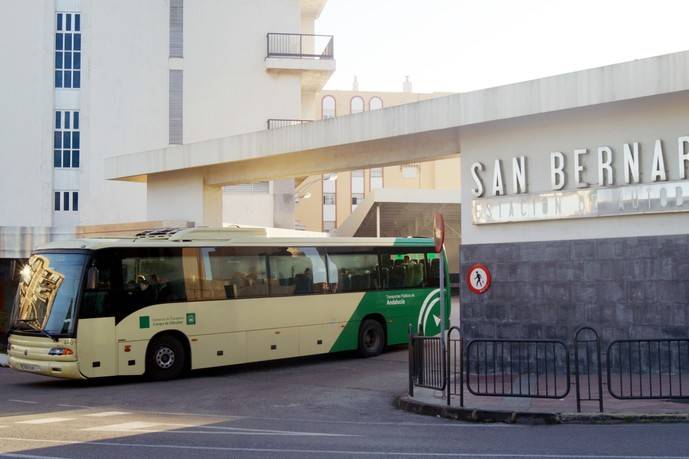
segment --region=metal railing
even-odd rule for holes
[[[459,396],[459,406],[464,407],[464,387],[474,396],[519,397],[549,399],[564,399],[569,395],[573,379],[576,389],[576,411],[581,412],[582,402],[596,402],[601,413],[604,409],[604,378],[607,378],[607,392],[616,399],[689,399],[689,338],[675,339],[634,339],[612,341],[603,356],[600,336],[592,327],[583,327],[577,330],[570,345],[560,340],[532,340],[476,339],[465,342],[458,327],[448,329],[446,341],[438,336],[431,337],[415,335],[410,324],[409,335],[409,394],[413,397],[414,387],[421,387],[444,391],[449,406],[453,396]],[[574,358],[573,376],[569,356]]]
[[[321,60],[330,60],[334,59],[334,37],[330,35],[300,34],[283,33],[267,33],[267,57],[280,57]]]
[[[267,128],[268,130],[281,128],[309,123],[313,120],[288,119],[267,119]]]
[[[447,341],[447,349],[448,361],[447,365],[448,371],[448,377],[447,404],[450,405],[452,396],[459,396],[460,407],[464,407],[464,342],[459,327],[453,327],[448,330]]]
[[[619,399],[670,399],[689,398],[689,339],[632,339],[612,341],[607,350],[607,375],[608,389],[612,397]]]
[[[602,382],[603,378],[601,352],[601,342],[598,334],[592,327],[582,327],[575,332],[574,343],[574,351],[575,381],[577,404],[577,412],[581,412],[581,401],[597,401],[599,404],[599,411],[603,413],[603,391]],[[585,384],[583,381],[585,376]]]
[[[542,398],[564,398],[570,392],[569,367],[569,352],[565,343],[557,340],[502,340],[476,339],[469,342],[466,352],[466,380],[467,390],[474,395],[483,396]]]
[[[410,329],[409,344],[409,372],[410,378],[409,382],[410,394],[413,395],[413,387],[419,387],[440,390],[445,390],[447,379],[446,357],[443,339],[439,337],[416,336],[412,334]]]

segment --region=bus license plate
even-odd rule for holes
[[[20,364],[20,368],[23,370],[27,371],[36,372],[40,371],[40,367],[36,365],[28,364]]]

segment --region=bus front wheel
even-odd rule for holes
[[[360,328],[358,352],[363,357],[373,357],[379,355],[383,352],[385,345],[385,330],[379,321],[372,319],[365,319]]]
[[[185,367],[186,358],[184,346],[174,336],[164,335],[156,338],[149,344],[147,352],[146,363],[146,375],[153,380],[164,380],[173,379],[179,377]]]

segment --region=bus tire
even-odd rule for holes
[[[359,333],[358,347],[358,351],[361,356],[366,358],[380,355],[383,351],[385,347],[385,331],[383,325],[378,321],[374,319],[367,319],[362,322]]]
[[[185,349],[181,342],[175,337],[168,335],[163,335],[153,339],[149,344],[146,357],[146,375],[153,380],[165,380],[174,379],[180,376],[186,367],[186,356]]]

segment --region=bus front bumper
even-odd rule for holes
[[[68,347],[75,350],[74,343],[68,343],[63,340],[56,342],[44,337],[36,337],[9,335],[8,363],[11,368],[21,371],[48,376],[71,379],[84,379],[79,370],[78,361],[72,356],[51,356],[49,350],[54,347]]]
[[[14,369],[27,372],[48,376],[71,379],[85,379],[79,371],[78,362],[42,361],[25,359],[17,357],[9,356],[9,366]]]

